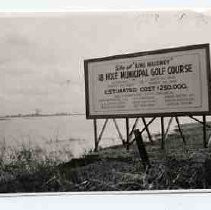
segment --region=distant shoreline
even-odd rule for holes
[[[82,116],[83,116],[86,114],[84,113],[85,114],[81,113],[74,113],[64,114],[60,113],[62,114],[33,114],[17,115],[12,115],[0,116],[0,120],[6,120],[12,118],[19,118],[34,117],[47,117],[62,116],[79,116],[77,115]]]

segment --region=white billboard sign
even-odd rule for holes
[[[204,114],[210,112],[209,87],[210,76],[209,48],[209,44],[201,44],[175,48],[121,55],[85,60],[84,63],[85,70],[86,104],[86,112],[87,118],[135,117],[185,115],[196,114]]]

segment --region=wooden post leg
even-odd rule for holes
[[[97,151],[98,149],[98,143],[97,130],[97,120],[95,119],[93,120],[94,132],[94,138],[95,146],[94,151]]]
[[[142,120],[146,129],[146,130],[150,143],[153,144],[152,136],[151,135],[148,127],[146,121],[144,117],[143,116]]]
[[[164,117],[161,117],[161,149],[164,149],[165,147],[165,136],[164,123]]]
[[[178,117],[175,117],[178,127],[180,135],[181,135],[183,142],[185,146],[187,145],[186,141],[181,128]]]
[[[170,126],[173,120],[173,117],[171,117],[168,123],[167,128],[165,132],[165,137],[164,137],[166,140],[170,127]]]
[[[120,139],[121,139],[123,145],[124,147],[126,143],[121,133],[117,123],[115,119],[113,119],[114,124],[117,131]]]
[[[130,143],[129,140],[129,120],[130,119],[126,118],[126,149],[128,152]]]
[[[206,137],[207,139],[206,130],[206,117],[207,116],[203,115],[203,145],[205,149],[207,146],[207,142]]]
[[[135,131],[134,129],[135,138],[137,145],[140,157],[141,157],[143,165],[145,170],[148,168],[146,167],[150,167],[150,163],[149,159],[148,154],[145,147],[142,136],[139,130],[137,128]]]
[[[108,122],[108,119],[106,119],[104,123],[101,131],[98,137],[97,144],[98,142],[98,146],[103,135],[103,133],[105,129]]]

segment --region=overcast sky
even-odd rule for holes
[[[0,16],[0,115],[23,113],[32,113],[37,108],[41,109],[43,113],[68,112],[85,113],[84,90],[83,65],[83,59],[87,58],[107,56],[110,55],[137,52],[156,49],[211,42],[211,20],[209,12],[205,14],[199,13],[178,11],[170,12],[155,12],[112,13],[68,13],[24,14]]]

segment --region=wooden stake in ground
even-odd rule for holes
[[[135,129],[134,132],[135,138],[139,152],[141,158],[143,163],[144,168],[146,169],[151,166],[150,165],[150,164],[148,156],[143,140],[142,136],[139,130],[137,129]]]

